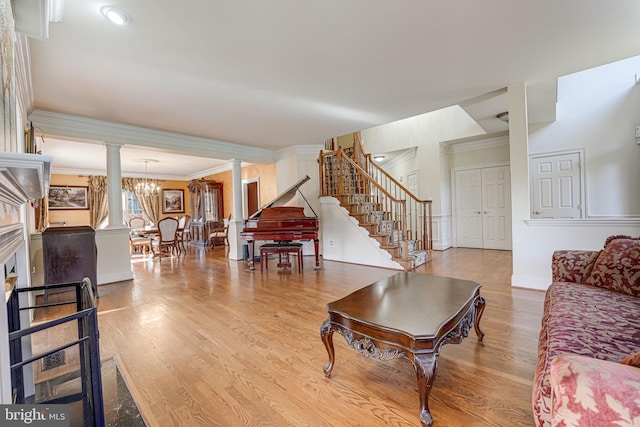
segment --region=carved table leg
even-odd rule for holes
[[[437,367],[437,362],[435,354],[420,354],[414,356],[414,365],[417,375],[420,400],[420,419],[424,427],[425,426],[430,426],[434,423],[428,407],[428,400],[433,382],[435,378],[435,374]]]
[[[479,341],[482,341],[485,334],[480,328],[479,325],[480,320],[484,311],[485,306],[486,302],[485,298],[481,296],[478,296],[474,303],[475,304],[474,323],[474,327]]]
[[[334,330],[332,329],[330,319],[326,319],[322,324],[320,332],[321,338],[327,350],[329,356],[329,360],[323,369],[326,377],[329,378],[331,374],[334,363],[335,357],[333,341],[333,334]]]

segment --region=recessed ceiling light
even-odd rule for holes
[[[123,9],[119,7],[115,6],[105,5],[100,8],[100,12],[111,22],[117,25],[125,25],[131,22],[131,18],[127,12]]]

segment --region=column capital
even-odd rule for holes
[[[109,150],[119,149],[118,150],[124,145],[119,143],[104,142],[105,147]]]

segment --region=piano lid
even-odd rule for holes
[[[261,214],[263,209],[267,208],[283,206],[284,205],[291,200],[299,189],[299,187],[311,179],[308,175],[307,175],[289,188],[280,194],[274,199],[265,205],[248,218],[251,219],[255,219],[259,218]],[[313,210],[309,204],[309,207]],[[305,200],[306,203],[306,197]]]

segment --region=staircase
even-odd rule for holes
[[[346,149],[326,150],[319,155],[321,196],[331,196],[336,198],[339,202],[368,234],[370,238],[377,241],[381,250],[387,251],[395,261],[406,271],[411,270],[427,262],[432,248],[431,201],[419,200],[397,181],[372,161],[370,154],[365,154],[359,135],[357,132],[354,136],[354,146]]]

